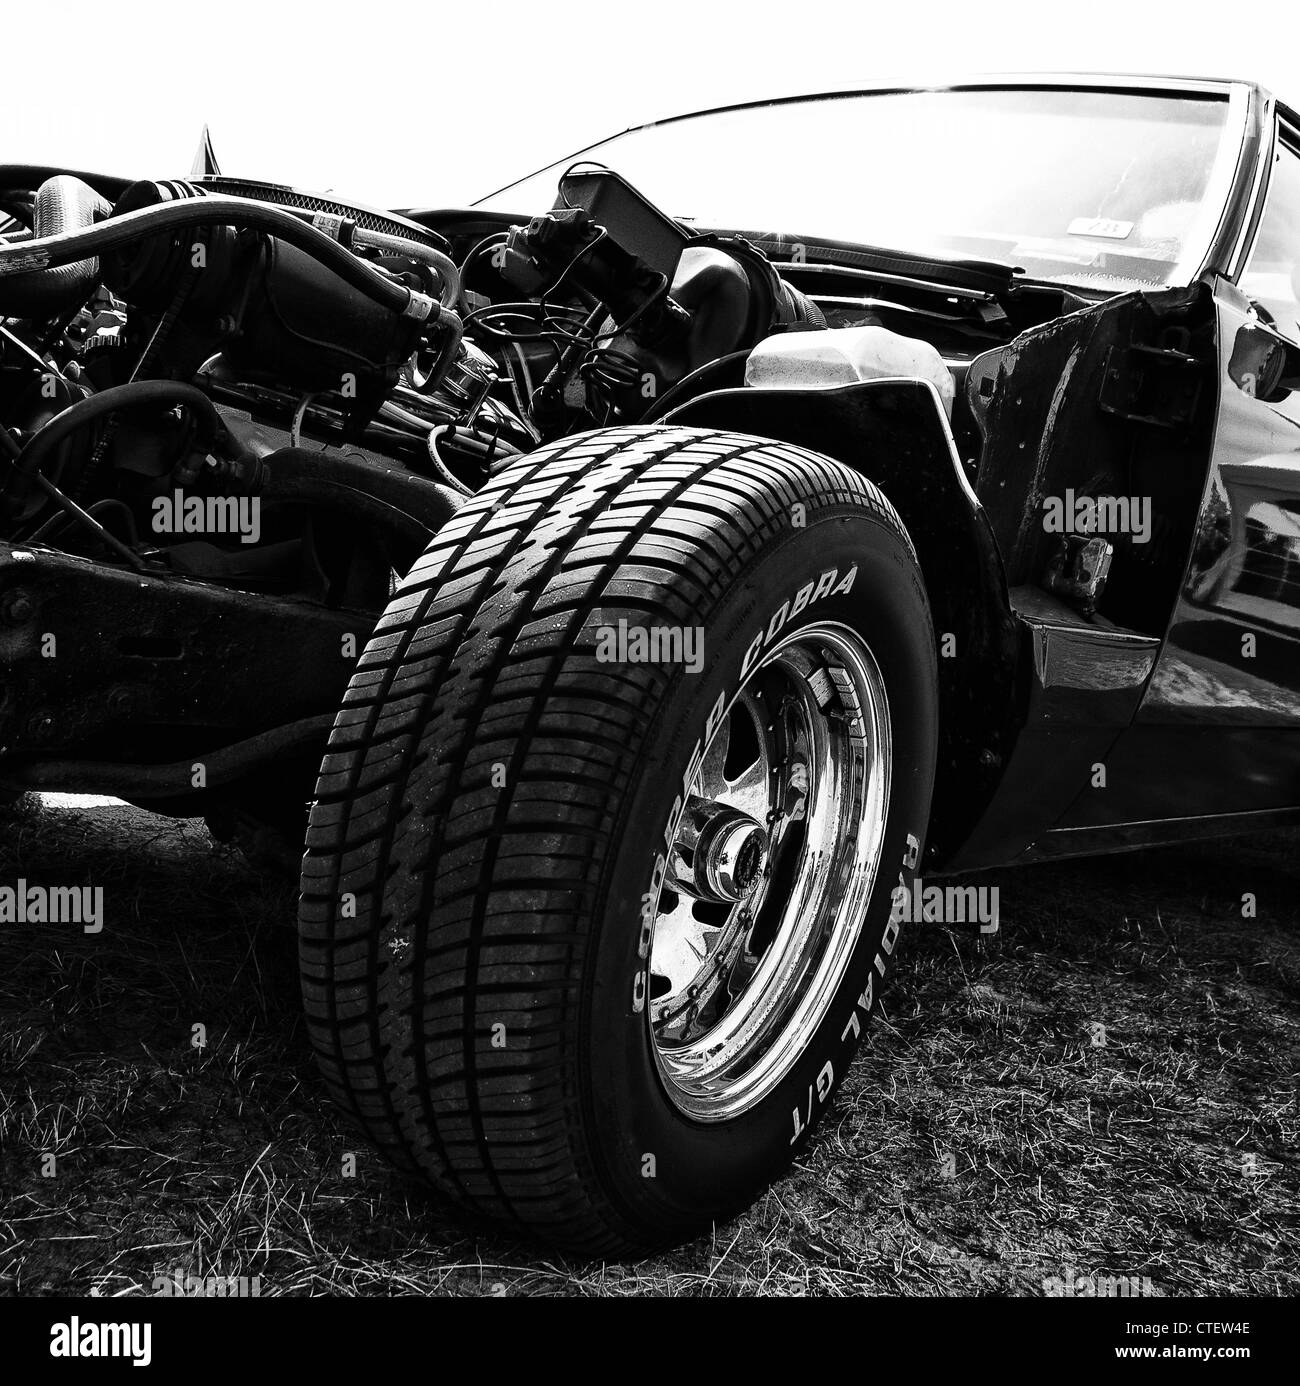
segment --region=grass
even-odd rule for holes
[[[4,812],[1,879],[104,886],[106,927],[90,936],[71,926],[0,924],[0,1294],[149,1294],[158,1275],[258,1275],[262,1294],[901,1295],[1041,1294],[1043,1278],[1069,1273],[1148,1277],[1156,1294],[1293,1294],[1300,1290],[1300,1107],[1300,836],[1288,834],[1007,872],[975,881],[1000,886],[1003,933],[987,941],[913,924],[876,1021],[830,1115],[793,1171],[745,1215],[693,1244],[641,1264],[572,1264],[468,1223],[389,1170],[339,1118],[314,1071],[298,1009],[292,891],[211,843],[202,828],[114,808],[75,810],[27,800]],[[1258,918],[1242,919],[1242,893],[1257,896]],[[193,1047],[194,1025],[206,1026],[206,1046]]]

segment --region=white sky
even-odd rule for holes
[[[65,0],[5,0],[1,162],[55,163],[153,179],[185,175],[206,121],[223,172],[280,181],[378,204],[457,205],[625,126],[725,102],[973,72],[1108,71],[1250,77],[1300,104],[1300,6],[1293,0],[1157,3],[1147,0],[914,0],[884,6],[864,0],[604,0],[457,0],[451,15],[444,0],[293,4],[278,0]]]

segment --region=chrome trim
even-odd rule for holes
[[[1265,97],[1256,124],[1259,140],[1249,194],[1232,252],[1225,266],[1225,277],[1234,284],[1239,280],[1253,250],[1265,209],[1272,169],[1277,149],[1278,132],[1275,105],[1272,96],[1256,92]],[[1201,272],[1214,269],[1208,262]]]
[[[729,1121],[763,1101],[789,1074],[823,1021],[856,951],[879,873],[893,768],[890,710],[882,675],[865,641],[847,626],[826,622],[804,627],[781,640],[749,674],[705,749],[689,793],[693,802],[725,806],[767,826],[767,852],[760,881],[735,904],[701,905],[665,883],[654,899],[650,955],[651,986],[647,1014],[655,1062],[667,1096],[681,1113],[701,1122]]]

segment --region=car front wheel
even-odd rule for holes
[[[826,1109],[865,1028],[899,935],[892,895],[913,878],[927,822],[936,751],[935,652],[925,591],[909,540],[890,505],[868,481],[827,457],[753,437],[675,427],[639,427],[589,433],[549,445],[514,463],[451,519],[398,590],[358,664],[322,765],[303,864],[300,957],[310,1032],[330,1089],[389,1157],[471,1208],[582,1254],[627,1254],[681,1239],[742,1208],[783,1171]]]

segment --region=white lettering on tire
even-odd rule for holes
[[[920,841],[917,835],[908,833],[897,885],[891,893],[892,906],[880,947],[874,958],[874,967],[883,978],[886,964],[884,959],[891,955],[899,934],[907,898],[906,872],[914,872],[920,853]],[[812,1123],[814,1094],[819,1105],[826,1103],[833,1085],[833,1067],[829,1058],[819,1071],[816,1086],[809,1086],[807,1119],[803,1121],[800,1107],[792,1108],[793,1133],[788,1144],[793,1145]],[[863,1021],[868,1018],[874,1001],[874,978],[869,971],[865,987],[857,999],[840,1036],[840,1045],[858,1041],[863,1027],[857,1012],[861,1009]],[[822,1080],[826,1073],[832,1075],[824,1085]]]

